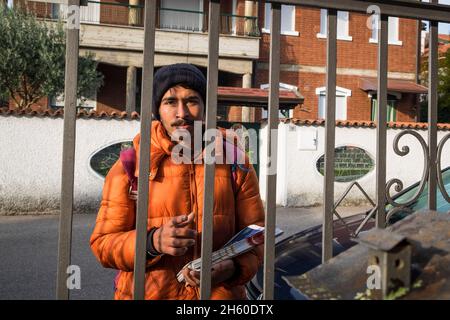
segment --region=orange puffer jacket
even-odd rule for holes
[[[148,229],[161,226],[174,216],[195,213],[194,226],[198,233],[195,245],[189,249],[185,255],[177,257],[165,255],[147,260],[146,270],[145,299],[199,299],[198,288],[187,287],[177,281],[176,276],[185,264],[200,256],[201,241],[204,168],[202,164],[175,164],[171,159],[171,151],[174,146],[160,121],[152,121],[152,128]],[[133,277],[136,231],[135,226],[135,201],[128,198],[129,180],[121,162],[117,161],[109,172],[105,180],[101,205],[90,241],[91,248],[94,254],[104,267],[121,270],[115,294],[115,299],[133,299]],[[246,166],[249,171],[237,169],[236,196],[233,192],[232,176],[229,164],[216,164],[214,197],[213,238],[213,250],[219,249],[238,231],[251,224],[264,225],[264,211],[259,192],[257,177],[253,168],[246,157]],[[237,271],[231,279],[212,288],[211,299],[245,299],[245,289],[243,285],[255,275],[262,262],[263,252],[262,245],[234,259]],[[140,135],[136,135],[133,142],[138,156]],[[137,158],[135,176],[139,173]]]

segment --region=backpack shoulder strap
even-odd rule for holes
[[[237,170],[239,169],[245,172],[249,171],[243,164],[239,164],[238,161],[238,145],[237,147],[236,142],[231,144],[228,141],[224,143],[224,153],[230,150],[226,148],[231,146],[232,152],[232,158],[233,160],[231,166],[230,164],[231,176],[231,180],[234,196],[238,195],[237,194],[238,187],[237,182]]]
[[[134,148],[127,148],[129,149],[122,150],[120,153],[120,160],[129,179],[130,184],[129,195],[131,199],[136,200],[137,198],[137,186],[138,188],[137,181],[138,181],[136,176],[134,175],[136,166],[136,153]]]

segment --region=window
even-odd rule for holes
[[[284,90],[293,91],[299,93],[298,91],[298,87],[284,83],[279,82],[279,88],[280,90]],[[294,110],[290,109],[292,110],[279,110],[279,118],[293,118],[294,112]],[[268,110],[266,109],[262,109],[262,118],[268,118]],[[269,90],[270,84],[262,84],[261,83],[260,88],[261,89]]]
[[[293,114],[294,110],[290,109],[292,110],[279,110],[279,114],[278,115],[279,119],[286,119],[293,118]],[[263,107],[262,112],[261,116],[263,120],[268,118],[268,109],[264,109]]]
[[[400,44],[401,46],[401,41],[399,41],[399,18],[397,17],[389,17],[388,23],[389,25],[389,36],[388,36],[390,45],[391,44]]]
[[[393,122],[397,121],[396,117],[397,113],[397,106],[398,100],[391,97],[391,98],[388,99],[387,108],[387,121],[389,122]],[[371,116],[371,121],[376,121],[377,119],[377,99],[373,97],[372,101]]]
[[[402,45],[402,41],[399,40],[399,18],[397,17],[389,17],[388,24],[388,43],[392,45]],[[369,42],[374,43],[378,43],[378,30],[376,21],[373,21],[372,25],[375,26],[372,30],[372,34],[370,40],[369,38]],[[373,19],[379,19],[378,15],[373,15]]]
[[[96,110],[97,106],[97,93],[96,93],[90,98],[82,97],[77,99],[77,108],[82,108],[88,110]],[[63,94],[60,95],[55,97],[50,97],[49,102],[49,107],[54,109],[63,108],[65,104],[65,100]]]
[[[86,22],[94,24],[100,24],[100,3],[88,3],[88,6],[80,6],[80,22]],[[51,3],[51,11],[52,19],[63,19],[63,20],[67,18],[68,10],[67,5],[63,4]]]
[[[161,0],[160,17],[160,28],[165,29],[183,30],[192,31],[201,31],[203,27],[203,0]],[[172,9],[170,10],[164,10],[166,9]]]
[[[347,97],[351,96],[351,90],[339,87],[336,87],[336,120],[347,120]],[[326,117],[326,87],[316,88],[316,93],[319,97],[318,114],[318,118],[325,119]]]
[[[374,169],[375,163],[374,159],[369,155],[367,151],[358,147],[347,145],[335,148],[335,160],[334,164],[335,178],[335,182],[348,182],[355,181],[362,178],[372,170]],[[325,156],[323,155],[316,161],[316,170],[322,175],[324,174],[325,160]]]
[[[237,0],[233,0],[232,3],[232,16],[233,14],[232,21],[232,34],[235,35],[237,34],[237,21],[235,15],[237,15]]]
[[[291,35],[298,36],[298,32],[295,29],[295,6],[291,5],[281,5],[281,34],[286,35]],[[265,5],[265,19],[264,28],[261,30],[266,33],[270,33],[271,13],[271,6],[268,2]]]
[[[342,40],[352,41],[352,37],[349,34],[349,12],[345,11],[338,11],[337,16],[337,39]],[[320,33],[316,35],[319,38],[327,38],[327,9],[321,9],[320,24]]]

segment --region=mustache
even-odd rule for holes
[[[172,128],[173,127],[188,125],[194,125],[194,121],[189,119],[175,119],[171,124]]]

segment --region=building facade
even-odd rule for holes
[[[88,1],[88,6],[81,8],[80,53],[92,52],[99,63],[98,68],[104,76],[104,85],[97,94],[86,102],[86,106],[100,111],[140,111],[143,39],[143,9],[146,1],[132,0],[109,0],[105,1]],[[304,97],[303,103],[279,116],[303,119],[323,119],[325,114],[326,46],[326,10],[283,5],[282,10],[281,60],[280,89],[298,92]],[[219,65],[219,86],[249,88],[267,88],[269,63],[270,21],[270,5],[260,1],[230,0],[221,3],[221,27]],[[372,120],[376,118],[377,32],[369,15],[345,12],[338,12],[338,54],[336,115],[338,120]],[[157,23],[155,57],[155,68],[178,62],[187,62],[195,64],[206,74],[207,58],[207,40],[208,0],[158,0],[157,5]],[[392,17],[389,21],[389,46],[388,121],[415,121],[417,116],[418,95],[427,92],[426,88],[417,84],[418,59],[417,54],[420,44],[418,37],[419,26],[417,21]],[[227,106],[218,110],[224,120],[243,122],[258,122],[267,115],[263,108]],[[62,5],[22,0],[17,3],[24,3],[40,17],[51,20],[64,17],[65,11]],[[43,103],[55,107],[63,105],[63,101],[53,97]]]
[[[281,68],[280,81],[297,86],[304,97],[304,104],[295,109],[291,117],[303,119],[324,118],[325,110],[326,59],[326,10],[282,5]],[[337,120],[374,120],[376,113],[377,54],[377,28],[371,28],[373,21],[369,15],[338,11],[337,65],[336,114]],[[417,94],[427,93],[425,88],[417,84],[418,22],[410,19],[389,18],[389,57],[388,66],[389,76],[388,91],[388,121],[415,121],[417,114]],[[260,55],[256,68],[256,85],[268,83],[268,68],[270,32],[270,8],[267,4],[259,9],[262,32]]]

